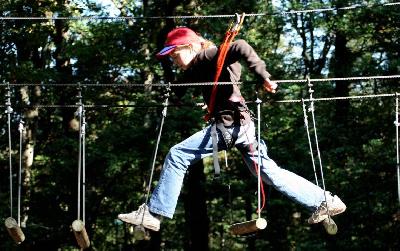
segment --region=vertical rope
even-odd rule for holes
[[[82,142],[82,209],[83,221],[85,224],[85,218],[86,220],[85,213],[85,206],[86,198],[85,194],[86,188],[86,174],[85,155],[85,142],[86,128],[85,109],[83,104],[82,106],[82,128],[81,132]]]
[[[399,139],[399,102],[398,93],[396,93],[396,113],[395,111],[396,117],[395,125],[396,127],[396,160],[397,176],[398,194],[398,199],[400,204],[400,158]]]
[[[78,193],[77,204],[77,219],[80,220],[81,218],[81,182],[82,162],[82,138],[81,134],[82,128],[82,101],[81,88],[79,87],[78,97],[79,103],[78,111],[77,111],[79,118],[79,145],[78,164],[78,185],[77,189]]]
[[[312,145],[310,133],[309,128],[308,118],[306,110],[306,106],[304,100],[305,99],[302,99],[303,111],[305,128],[306,128],[307,135],[309,146],[310,154],[311,156],[313,169],[316,183],[317,186],[319,186],[319,184],[316,169],[315,162]]]
[[[145,205],[146,203],[147,205],[150,194],[151,186],[153,178],[155,166],[156,159],[159,145],[165,119],[167,115],[167,110],[169,101],[170,85],[168,83],[167,92],[165,96],[164,106],[161,119],[159,131],[157,138],[155,149],[153,153],[152,163],[150,176],[148,185],[147,190],[147,192],[145,200]],[[144,215],[144,210],[143,212],[143,217]]]
[[[308,88],[309,86],[310,105],[310,109],[312,118],[314,134],[315,142],[317,153],[318,158],[320,167],[320,170],[322,185],[324,192],[324,196],[327,207],[327,213],[330,218],[330,216],[328,202],[326,194],[326,190],[324,178],[323,168],[321,156],[319,147],[317,131],[315,118],[314,109],[313,92],[314,92],[312,88],[313,86],[313,84],[311,84],[310,80],[307,76]]]
[[[17,217],[18,224],[20,227],[21,209],[21,196],[22,178],[22,150],[23,138],[23,134],[24,126],[23,125],[24,123],[21,119],[18,128],[20,136],[19,147],[19,168],[18,187],[18,219]]]
[[[9,171],[10,189],[10,215],[12,218],[13,214],[13,190],[12,183],[13,185],[12,176],[12,160],[11,145],[12,147],[11,138],[11,125],[10,127],[11,121],[11,115],[12,114],[8,113],[8,134],[9,150],[8,148],[9,156]]]
[[[257,160],[258,164],[257,181],[258,185],[258,218],[261,218],[261,153],[260,149],[261,139],[261,121],[260,123],[261,117],[260,115],[261,111],[261,101],[258,97],[258,94],[257,96],[256,102],[257,104],[257,140],[259,145],[258,148],[258,156]]]
[[[230,181],[229,181],[227,186],[228,188],[228,197],[229,209],[230,225],[233,221],[233,219],[232,204],[231,187]],[[225,166],[225,167],[227,171],[229,167],[228,164],[227,152],[226,150],[222,151],[224,152]]]
[[[10,188],[10,217],[14,216],[13,215],[13,188],[12,183],[13,185],[12,176],[12,154],[11,129],[11,112],[12,114],[13,110],[11,107],[11,97],[10,88],[9,84],[7,84],[6,91],[6,111],[7,115],[8,135],[8,140],[9,148],[8,146],[9,164],[9,174]]]
[[[247,139],[247,142],[249,142],[249,149],[251,153],[252,157],[252,160],[257,177],[257,188],[258,186],[257,193],[258,206],[257,210],[259,220],[261,217],[261,211],[262,211],[264,207],[266,202],[265,195],[264,187],[261,178],[261,153],[260,149],[261,139],[260,133],[261,135],[261,128],[260,124],[261,118],[260,114],[261,112],[261,103],[262,101],[258,98],[258,94],[257,96],[256,103],[257,103],[257,107],[258,133],[257,137],[258,143],[258,150],[257,148],[258,155],[257,161],[256,162],[254,153],[256,149],[253,149],[253,145],[246,131],[244,133]],[[246,161],[243,155],[242,156],[243,160]],[[261,206],[261,202],[262,200],[262,204]]]

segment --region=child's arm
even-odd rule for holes
[[[270,75],[267,71],[265,65],[265,61],[261,60],[253,48],[244,40],[238,40],[233,42],[230,48],[229,52],[227,56],[226,63],[229,64],[239,60],[244,59],[244,60],[251,71],[253,72],[260,78],[264,81],[263,84],[265,90],[272,93],[275,93],[277,88],[277,84],[269,79]]]

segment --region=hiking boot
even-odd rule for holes
[[[326,198],[328,202],[324,201],[321,204],[308,220],[309,225],[310,224],[315,224],[320,222],[328,218],[328,211],[330,216],[333,216],[342,213],[346,210],[346,206],[337,195],[333,196],[332,195],[331,193],[327,191],[326,194]]]
[[[135,225],[143,225],[143,227],[154,231],[159,231],[160,227],[160,219],[151,214],[146,204],[142,204],[137,210],[127,214],[119,214],[118,217],[121,221]]]

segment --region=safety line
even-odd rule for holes
[[[85,108],[85,109],[92,108],[162,108],[165,106],[163,105],[123,105],[103,104],[84,104]],[[27,108],[31,109],[40,108],[79,108],[79,105],[73,104],[57,105],[59,104],[44,104],[40,105],[16,105],[15,107],[19,109]],[[200,107],[204,105],[203,103],[199,103],[195,104],[185,104],[175,105],[169,104],[168,107],[191,107],[196,106]],[[1,108],[5,107],[4,105],[0,105]]]
[[[27,83],[11,83],[8,85],[12,86],[41,86],[45,87],[49,86],[70,87],[75,87],[79,86],[84,87],[164,87],[167,85],[162,83],[156,84],[136,84],[130,83],[116,84],[118,83],[110,84],[95,84],[73,83],[47,83],[43,84]],[[213,85],[214,82],[192,82],[190,83],[182,83],[170,84],[171,87],[179,87],[194,86],[198,86]],[[244,82],[218,82],[218,84],[223,85],[241,84]],[[0,84],[0,86],[2,85],[6,85],[8,84]]]
[[[339,97],[317,98],[313,98],[312,101],[333,101],[338,100],[361,99],[373,98],[388,97],[393,97],[397,94],[391,93],[386,94],[375,94],[367,95],[347,96]],[[86,109],[90,108],[94,109],[95,108],[162,108],[166,105],[138,105],[134,104],[130,105],[96,104],[84,104]],[[41,105],[34,105],[14,106],[19,109],[28,108],[32,109],[37,108],[77,108],[80,106],[76,104],[67,104],[63,105],[51,104],[45,104]],[[262,103],[274,104],[272,103],[299,103],[303,101],[306,102],[310,102],[310,99],[294,99],[290,100],[268,100]],[[168,104],[167,107],[201,107],[205,105],[204,103],[198,103],[194,104]],[[254,103],[254,101],[248,101],[245,103],[249,104]],[[0,107],[7,107],[4,105],[0,105]]]
[[[274,100],[268,100],[262,103],[274,104],[272,103],[295,103],[317,101],[333,101],[340,100],[359,99],[378,98],[389,97],[393,97],[397,95],[393,93],[388,93],[386,94],[379,94],[363,95],[351,96],[337,97],[323,98],[303,99]],[[90,109],[97,108],[162,108],[166,106],[164,105],[130,105],[117,105],[109,104],[111,105],[99,104],[85,104],[85,109],[92,108]],[[37,108],[78,108],[80,105],[71,105],[67,104],[63,105],[44,104],[42,105],[33,105],[15,106],[19,109],[28,108],[32,109]],[[201,107],[205,105],[204,103],[197,103],[195,104],[178,104],[180,105],[172,104],[168,104],[167,107]],[[254,103],[254,101],[248,101],[245,103],[249,104]],[[2,108],[7,106],[0,105]]]
[[[400,78],[400,75],[388,75],[384,76],[369,76],[349,77],[339,77],[327,78],[323,78],[309,79],[309,82],[323,82],[340,81],[345,81],[364,80],[383,79],[395,79]],[[273,80],[277,83],[307,83],[308,81],[305,79],[301,79],[297,80]]]
[[[106,84],[95,84],[73,83],[47,83],[43,84],[27,83],[2,83],[0,86],[41,86],[45,87],[50,86],[69,87],[75,87],[79,86],[84,87],[151,87],[166,87],[166,84],[162,83],[148,84],[140,84],[128,83],[118,84],[114,83]],[[310,82],[322,82],[345,81],[365,80],[384,79],[399,79],[400,75],[385,75],[381,76],[369,76],[347,77],[319,78],[311,79],[310,78]],[[189,82],[185,83],[171,83],[169,87],[181,87],[200,86],[204,86],[213,85],[215,82]],[[285,83],[307,83],[307,79],[289,79],[285,80],[272,80],[278,84]],[[259,83],[256,81],[247,81],[245,82],[218,82],[218,85],[234,85],[232,84],[240,85],[250,83]]]
[[[219,18],[231,18],[236,16],[233,14],[229,14],[225,15],[186,15],[164,16],[123,16],[125,17],[117,16],[113,17],[109,16],[74,16],[64,17],[60,16],[42,17],[32,17],[34,16],[27,17],[5,16],[0,17],[0,21],[15,20],[133,20],[156,19],[196,19]],[[391,6],[395,6],[400,5],[400,2],[391,2],[393,3],[371,4],[356,4],[348,6],[340,7],[330,7],[311,9],[298,10],[278,11],[273,12],[269,13],[252,13],[245,15],[251,17],[268,16],[287,15],[307,13],[338,11],[352,10],[364,8],[373,8]]]
[[[359,99],[373,98],[384,97],[392,97],[396,95],[394,94],[372,94],[370,95],[366,95],[346,96],[340,97],[320,98],[313,98],[312,100],[308,99],[304,99],[305,102],[316,101],[329,101],[340,100]],[[297,99],[295,100],[285,100],[271,101],[274,103],[298,103],[303,101],[301,99]]]

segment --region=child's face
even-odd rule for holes
[[[178,47],[171,53],[169,55],[173,61],[173,63],[177,65],[180,68],[184,70],[188,69],[190,65],[191,62],[196,54],[195,54],[193,50],[189,45],[184,45],[186,46],[180,46]]]

